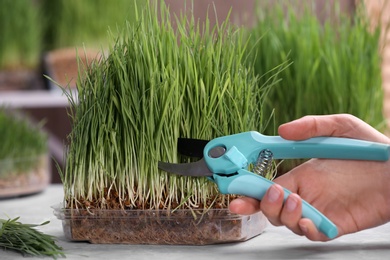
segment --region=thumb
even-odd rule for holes
[[[388,143],[388,138],[366,123],[353,115],[345,114],[335,114],[333,115],[311,116],[306,116],[301,118],[279,126],[278,131],[281,137],[290,140],[302,140],[314,137],[323,136],[327,136],[351,138]]]

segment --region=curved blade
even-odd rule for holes
[[[162,162],[158,162],[158,168],[167,172],[174,173],[179,175],[190,176],[200,176],[198,177],[207,176],[212,176],[213,174],[209,169],[204,159],[202,159],[196,162],[190,163],[188,163],[177,164]]]

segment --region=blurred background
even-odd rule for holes
[[[228,18],[231,22],[246,29],[248,44],[252,44],[257,54],[249,58],[256,61],[257,72],[260,76],[268,72],[261,69],[288,63],[280,75],[280,86],[269,94],[266,111],[274,116],[274,121],[266,134],[275,134],[275,129],[279,124],[307,114],[350,113],[363,119],[381,131],[387,132],[387,122],[390,117],[390,97],[390,54],[387,45],[387,35],[389,4],[384,0],[361,1],[355,0],[292,0],[288,1],[226,0],[165,0],[172,13],[172,20],[182,12],[193,12],[200,23],[208,16],[213,25]],[[0,105],[10,113],[22,114],[33,124],[38,124],[47,137],[50,183],[60,183],[58,168],[63,168],[66,154],[67,137],[72,129],[68,115],[69,105],[68,95],[77,96],[76,83],[79,71],[84,69],[90,63],[101,58],[103,53],[108,54],[110,47],[126,22],[136,23],[136,8],[144,8],[144,0],[0,0]],[[9,136],[2,135],[0,139],[2,144]],[[0,122],[5,128],[8,123]]]

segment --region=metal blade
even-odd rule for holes
[[[179,175],[190,176],[198,177],[207,176],[212,176],[213,174],[209,169],[204,159],[202,159],[196,162],[190,163],[175,164],[163,162],[158,162],[158,168],[167,172],[174,173]]]
[[[188,138],[178,138],[177,151],[178,149],[179,154],[190,157],[194,157],[201,158],[203,157],[203,152],[204,148],[209,141],[207,140],[196,139]]]

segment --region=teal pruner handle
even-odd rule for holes
[[[266,192],[273,182],[253,173],[247,170],[250,165],[255,163],[259,157],[260,152],[266,149],[272,153],[272,158],[277,159],[321,158],[386,161],[389,160],[390,146],[386,144],[372,142],[346,138],[330,137],[317,137],[299,141],[286,140],[278,136],[266,136],[254,131],[250,131],[232,135],[216,138],[207,143],[204,149],[204,158],[209,169],[214,173],[213,180],[218,186],[221,193],[226,194],[238,194],[254,198],[261,200]],[[337,236],[338,232],[336,226],[321,213],[308,203],[303,200],[302,209],[302,218],[310,218],[319,230],[331,239]],[[217,147],[223,147],[226,152],[220,156],[213,156],[211,150]],[[285,189],[284,199],[292,192]]]
[[[284,139],[279,136],[265,136],[255,131],[251,131],[217,138],[209,141],[204,149],[204,157],[209,168],[215,173],[233,173],[240,169],[246,169],[248,165],[257,161],[259,154],[262,150],[267,149],[271,151],[273,159],[293,159],[316,158],[339,159],[364,160],[385,161],[389,160],[390,146],[386,144],[347,138],[331,137],[317,137],[299,141],[293,141]],[[224,147],[226,151],[225,155],[217,158],[212,158],[209,154],[210,150],[216,147]]]
[[[254,198],[261,200],[270,186],[275,183],[258,175],[252,173],[246,170],[239,170],[237,175],[228,177],[215,174],[213,176],[214,181],[218,186],[221,193],[226,194],[237,194],[246,196]],[[338,233],[337,226],[325,216],[315,208],[308,203],[302,199],[302,218],[306,218],[311,219],[319,231],[326,235],[328,238],[332,239],[336,237]],[[288,196],[291,192],[284,188],[284,200],[286,200]]]

